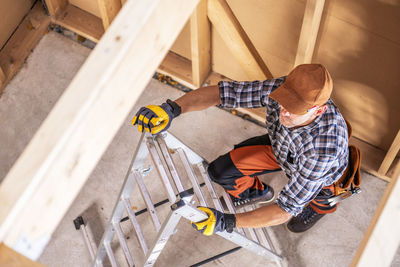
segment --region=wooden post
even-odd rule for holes
[[[352,262],[351,266],[358,266],[362,267],[375,266],[390,266],[394,256],[400,243],[400,191],[400,165],[398,165],[395,172],[395,176],[389,184],[371,222]]]
[[[122,7],[121,0],[98,0],[98,4],[101,15],[104,28],[104,30],[108,30],[107,29]]]
[[[318,34],[321,19],[324,7],[325,0],[307,0],[300,36],[299,41],[297,52],[295,60],[294,67],[300,64],[311,63],[315,45]]]
[[[399,130],[396,136],[387,153],[378,171],[379,174],[382,175],[386,175],[386,174],[394,160],[400,149],[400,130]]]
[[[196,87],[200,87],[205,79],[206,79],[211,70],[211,45],[210,28],[211,26],[208,20],[207,13],[207,0],[201,0],[198,6],[193,14],[192,14],[190,22],[191,30],[191,49],[192,71],[193,83]]]
[[[208,16],[211,22],[231,51],[233,55],[239,63],[248,76],[248,78],[253,80],[271,78],[273,77],[266,65],[237,19],[227,3],[226,0],[208,0]]]
[[[45,0],[46,5],[48,10],[50,14],[51,19],[54,21],[57,17],[65,8],[68,4],[68,0]]]
[[[123,8],[50,113],[24,151],[0,185],[0,242],[4,242],[9,247],[34,260],[38,258],[51,237],[51,235],[75,198],[123,122],[127,121],[126,117],[143,90],[150,80],[155,70],[166,54],[196,6],[199,0],[147,0],[145,1],[127,1]]]

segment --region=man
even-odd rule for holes
[[[334,194],[333,183],[341,177],[348,164],[348,136],[346,123],[339,111],[330,98],[333,86],[331,77],[325,67],[319,64],[304,64],[296,67],[287,76],[263,81],[243,82],[234,82],[220,81],[217,86],[203,87],[186,94],[174,101],[169,100],[160,106],[153,105],[140,108],[132,123],[138,125],[138,130],[156,134],[167,129],[173,119],[183,113],[200,110],[216,105],[229,108],[243,107],[248,108],[266,107],[266,116],[267,134],[247,140],[235,146],[233,150],[215,160],[209,165],[208,172],[212,180],[220,185],[228,192],[236,206],[241,206],[261,202],[271,202],[274,197],[273,189],[260,181],[257,175],[272,171],[283,170],[289,179],[274,203],[249,212],[235,214],[225,214],[211,208],[201,207],[209,216],[207,221],[192,224],[194,228],[206,235],[225,230],[231,232],[234,227],[263,227],[281,224],[290,220],[286,227],[293,232],[302,232],[310,228],[323,216],[336,210],[336,206],[330,208],[326,200]]]

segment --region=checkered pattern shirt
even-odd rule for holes
[[[280,110],[280,105],[268,96],[284,82],[286,77],[281,78],[252,82],[222,81],[218,83],[222,102],[221,107],[234,108],[240,107],[247,108],[253,108],[266,107],[266,125],[274,155],[279,165],[289,178],[288,182],[279,194],[277,201],[278,206],[292,215],[298,215],[307,203],[314,199],[323,187],[330,185],[340,178],[347,166],[348,160],[348,136],[346,123],[332,100],[328,99],[326,112],[319,116],[308,125],[294,129],[289,129],[282,125],[279,120]]]

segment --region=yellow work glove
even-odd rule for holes
[[[220,232],[225,230],[230,233],[231,233],[236,225],[236,219],[234,214],[229,214],[223,213],[212,208],[202,207],[198,207],[198,209],[204,212],[208,215],[208,219],[200,222],[194,223],[196,222],[191,222],[193,228],[204,235],[208,236],[212,235],[216,232]]]
[[[166,102],[159,106],[155,105],[149,105],[145,107],[140,108],[136,114],[132,121],[132,125],[138,125],[138,131],[142,132],[144,130],[152,134],[157,134],[164,131],[168,129],[171,123],[172,119],[180,115],[181,111],[181,107],[174,102],[168,99]]]

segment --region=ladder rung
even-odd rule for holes
[[[119,221],[115,221],[117,222],[113,222],[113,226],[115,230],[120,243],[124,253],[127,261],[130,267],[135,265],[131,254],[130,253],[129,249],[124,236],[122,230],[120,226]]]
[[[216,209],[222,212],[224,212],[224,210],[217,194],[214,186],[211,182],[211,181],[207,172],[204,166],[203,167],[203,163],[198,163],[197,166],[201,174],[210,194]]]
[[[136,234],[136,235],[144,253],[145,255],[148,251],[148,248],[140,226],[137,220],[136,219],[135,213],[132,210],[132,205],[129,199],[128,198],[124,198],[123,201],[127,212],[131,222],[135,230]]]
[[[204,206],[208,206],[207,204],[204,196],[199,185],[199,184],[198,180],[190,163],[184,150],[180,148],[178,148],[177,151],[183,163],[184,167],[193,186],[194,191],[199,200],[201,205]]]
[[[112,251],[110,243],[106,242],[103,242],[103,244],[109,259],[112,266],[113,267],[118,267],[118,265],[115,258],[113,251]]]
[[[155,227],[158,232],[160,230],[161,224],[156,212],[149,193],[145,184],[143,180],[142,176],[140,172],[135,172],[135,177],[137,182],[139,186],[140,191],[144,200],[148,210],[150,214]]]
[[[156,137],[156,139],[161,151],[169,170],[174,181],[177,189],[179,193],[185,191],[184,187],[177,171],[175,166],[173,162],[167,146],[163,137],[159,135],[159,136]]]
[[[247,228],[245,229],[249,232],[252,239],[254,241],[258,243],[260,243],[260,241],[258,237],[254,228]],[[246,206],[241,209],[245,212],[251,211],[253,210],[250,206]]]
[[[150,137],[146,139],[146,144],[151,155],[153,162],[155,165],[161,179],[162,183],[164,186],[167,192],[170,203],[175,203],[176,199],[177,199],[173,189],[163,165],[161,160],[156,149],[155,144],[152,138],[150,138]]]

